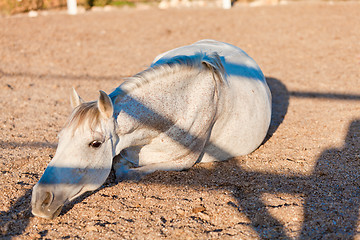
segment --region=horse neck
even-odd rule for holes
[[[143,114],[152,116],[151,111],[146,111],[142,108],[139,108],[144,111],[139,111],[137,108],[144,104],[147,108],[159,111],[159,114],[164,113],[165,115],[167,109],[162,108],[170,101],[174,101],[174,98],[179,98],[179,90],[189,88],[195,78],[206,69],[180,65],[166,66],[167,65],[154,68],[150,68],[130,78],[118,87],[114,92],[110,94],[114,104],[121,109],[125,106],[132,109],[131,112],[143,115]]]
[[[165,131],[175,124],[177,117],[181,112],[180,108],[184,107],[184,100],[187,93],[184,89],[188,88],[191,83],[199,74],[199,69],[188,68],[180,68],[172,72],[156,73],[146,77],[153,77],[145,80],[143,85],[139,84],[126,93],[125,92],[122,85],[110,95],[114,102],[118,125],[119,131],[119,135],[126,135],[130,133],[136,138],[140,138],[136,141],[142,141],[141,136],[145,138],[149,137],[149,135]],[[142,135],[136,135],[142,131]],[[135,79],[130,79],[127,81],[132,81]]]

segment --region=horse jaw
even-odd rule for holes
[[[83,169],[72,167],[62,168],[64,167],[57,167],[56,164],[48,166],[39,182],[35,185],[33,189],[31,202],[33,215],[48,219],[53,219],[59,215],[63,206],[67,203],[82,195],[83,193],[96,190],[105,182],[111,170],[111,161],[106,168],[93,168]],[[76,173],[76,176],[70,176],[75,173]]]

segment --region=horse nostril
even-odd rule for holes
[[[42,203],[41,202],[41,207],[43,208],[49,206],[51,203],[53,199],[53,194],[49,192],[46,192],[45,195],[45,197]]]

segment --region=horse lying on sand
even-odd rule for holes
[[[97,101],[84,102],[74,90],[71,96],[73,111],[66,125],[60,133],[58,146],[55,154],[38,183],[34,186],[32,196],[32,213],[36,216],[52,219],[59,215],[63,205],[87,191],[94,191],[105,182],[113,166],[118,179],[139,179],[143,176],[158,170],[173,170],[180,171],[192,167],[195,163],[202,162],[222,161],[232,157],[248,154],[256,149],[263,142],[269,127],[271,116],[271,94],[263,74],[256,62],[240,49],[229,44],[211,40],[202,40],[191,45],[178,48],[159,55],[148,69],[129,78],[109,95],[102,91]],[[118,155],[118,161],[113,164],[113,158]]]

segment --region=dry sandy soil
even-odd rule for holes
[[[88,12],[75,16],[68,16],[62,13],[52,13],[34,18],[18,16],[0,18],[0,193],[0,239],[162,239],[360,239],[360,3],[300,3],[283,6],[267,6],[252,8],[239,6],[227,11],[213,8],[197,9],[126,9],[107,12]],[[187,171],[179,172],[155,172],[139,182],[116,182],[113,173],[99,190],[85,195],[66,206],[59,217],[53,220],[32,217],[30,203],[32,187],[39,179],[55,152],[57,144],[57,134],[65,123],[70,112],[69,93],[73,85],[85,100],[97,99],[99,89],[109,92],[121,83],[123,78],[134,74],[146,68],[158,53],[205,38],[211,38],[231,43],[242,48],[252,56],[263,69],[273,94],[273,120],[266,142],[251,154],[220,163],[200,164]]]

